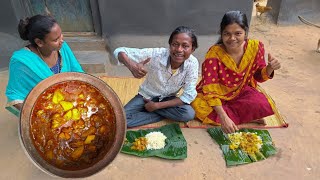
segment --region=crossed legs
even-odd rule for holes
[[[145,103],[142,96],[141,95],[137,95],[127,103],[124,107],[126,114],[127,123],[127,127],[134,127],[157,122],[162,120],[163,119],[170,119],[175,121],[186,122],[191,120],[194,119],[195,113],[193,109],[190,105],[185,104],[185,105],[167,108],[161,109],[151,112],[146,111],[144,107]],[[169,97],[162,100],[163,101],[167,101],[176,97]],[[154,101],[158,101],[158,97],[151,100]]]

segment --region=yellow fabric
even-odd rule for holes
[[[213,46],[208,52],[205,57],[205,59],[216,58],[220,59],[226,66],[228,68],[238,73],[243,72],[248,66],[248,65],[253,63],[253,58],[256,54],[258,50],[259,41],[257,40],[248,40],[248,44],[247,48],[239,65],[239,67],[237,66],[235,62],[229,54],[220,46]]]
[[[218,98],[211,98],[207,100],[208,105],[211,106],[221,106],[222,104],[221,100]]]
[[[262,69],[262,77],[265,81],[266,80],[270,79],[267,73],[267,67],[266,67]]]
[[[203,100],[200,96],[202,95],[198,95],[195,100],[191,104],[196,112],[199,112],[197,116],[200,120],[204,120],[213,110],[213,108],[209,105],[208,105],[207,101]],[[193,106],[195,104],[198,106]]]
[[[178,69],[171,69],[173,75],[174,74],[175,74]]]

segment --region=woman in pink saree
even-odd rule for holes
[[[247,39],[248,25],[246,15],[238,11],[229,11],[224,16],[220,25],[220,30],[221,36],[219,41],[209,49],[206,55],[205,60],[202,65],[202,78],[197,87],[197,98],[193,101],[192,106],[196,113],[196,117],[204,123],[216,125],[221,125],[222,130],[226,133],[232,133],[238,130],[238,124],[251,122],[264,123],[264,117],[274,114],[266,96],[257,90],[257,82],[263,82],[273,78],[275,70],[280,69],[280,62],[268,53],[268,64],[266,65],[264,56],[265,52],[263,43],[257,40]]]

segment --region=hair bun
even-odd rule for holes
[[[26,40],[28,40],[28,31],[29,19],[28,17],[24,19],[20,19],[18,27],[18,31],[21,38],[21,39]]]

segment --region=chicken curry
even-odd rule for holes
[[[115,114],[108,100],[92,85],[79,81],[69,81],[56,84],[50,87],[39,96],[32,111],[30,126],[30,133],[34,145],[41,156],[49,163],[60,169],[71,170],[78,170],[87,168],[99,161],[105,155],[112,145],[115,135],[116,124],[115,123]]]

